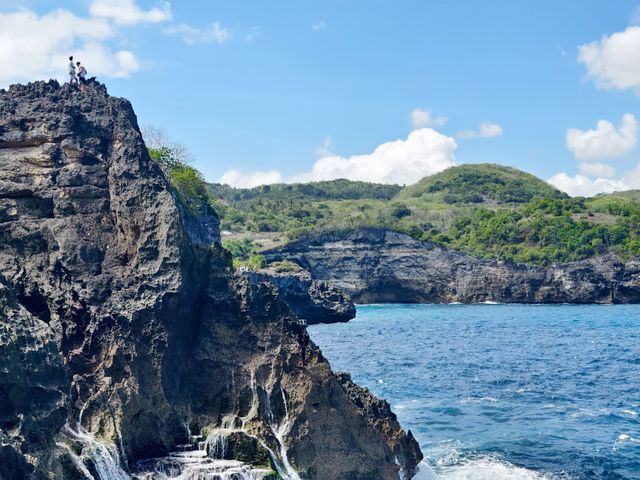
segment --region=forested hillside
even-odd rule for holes
[[[540,264],[577,260],[615,250],[626,256],[640,254],[640,193],[625,192],[591,198],[571,198],[534,176],[512,168],[491,164],[470,164],[451,168],[406,187],[340,180],[303,184],[280,184],[239,190],[225,185],[208,185],[215,210],[221,214],[222,228],[237,235],[243,233],[248,240],[227,242],[228,247],[240,258],[247,258],[261,247],[249,241],[267,232],[276,232],[284,242],[327,231],[346,232],[369,226],[383,227],[478,256]]]

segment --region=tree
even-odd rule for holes
[[[157,150],[167,149],[171,151],[172,158],[184,165],[190,164],[193,158],[193,156],[186,146],[174,140],[168,135],[164,129],[149,124],[145,124],[141,128],[142,137],[148,149]]]

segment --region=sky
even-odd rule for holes
[[[193,165],[210,181],[246,187],[265,183],[326,180],[335,178],[409,184],[456,164],[494,162],[528,171],[572,195],[588,195],[640,187],[640,152],[637,144],[640,98],[640,1],[553,0],[392,0],[188,1],[124,0],[0,1],[0,87],[42,79],[66,80],[67,57],[72,54],[115,95],[130,99],[141,124],[159,128],[189,149]]]

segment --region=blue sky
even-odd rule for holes
[[[640,187],[636,135],[640,87],[640,35],[638,2],[628,1],[375,1],[240,1],[159,2],[152,0],[81,0],[62,2],[25,1],[17,3],[0,0],[0,62],[7,67],[0,75],[0,85],[50,77],[65,78],[67,52],[74,52],[108,87],[110,93],[131,99],[141,124],[157,125],[193,152],[194,164],[211,182],[222,178],[242,186],[272,180],[314,180],[339,176],[407,183],[456,163],[494,162],[526,170],[576,195]]]

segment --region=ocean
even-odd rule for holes
[[[425,455],[420,478],[484,480],[529,479],[640,479],[640,306],[627,305],[378,305],[358,306],[356,318],[346,324],[314,325],[307,329],[334,369],[350,371],[354,381],[389,401],[402,426],[412,431]]]

